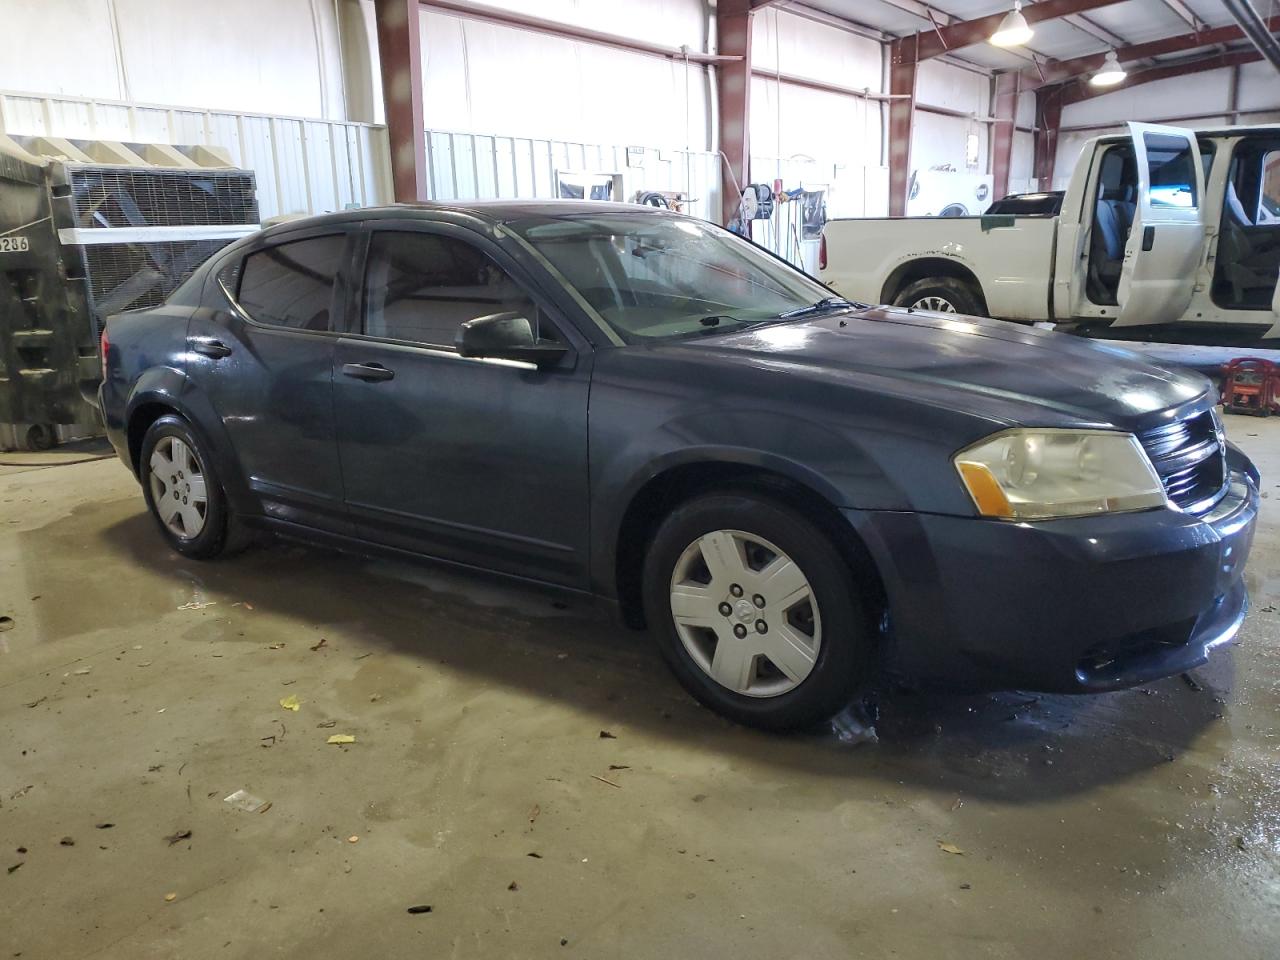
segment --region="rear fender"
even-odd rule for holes
[[[134,384],[126,404],[126,424],[131,426],[137,413],[145,407],[155,404],[166,407],[184,418],[202,442],[208,452],[234,512],[244,515],[259,512],[258,502],[245,481],[241,466],[224,425],[205,393],[183,372],[172,367],[154,367],[143,373]],[[135,474],[139,474],[138,451],[133,446],[135,440],[131,436],[130,447]]]

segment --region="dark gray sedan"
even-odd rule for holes
[[[1210,383],[1083,340],[991,321],[850,304],[775,257],[713,225],[665,212],[605,202],[492,203],[400,206],[320,217],[271,228],[221,250],[161,306],[113,317],[106,327],[100,404],[112,443],[137,478],[168,546],[189,557],[213,558],[260,528],[358,550],[412,554],[601,597],[633,626],[648,625],[681,683],[705,704],[743,723],[777,729],[808,725],[835,712],[877,675],[951,688],[1092,692],[1127,686],[1194,667],[1236,633],[1248,603],[1242,579],[1258,506],[1257,470],[1224,436]]]

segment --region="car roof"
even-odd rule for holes
[[[461,214],[470,216],[492,223],[503,223],[526,218],[556,218],[595,214],[677,215],[670,211],[646,205],[613,201],[593,201],[566,199],[534,200],[495,200],[417,201],[359,208],[312,216],[291,217],[264,228],[269,233],[274,234],[312,226],[374,219],[411,218],[417,213],[429,220],[434,213]]]

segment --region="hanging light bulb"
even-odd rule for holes
[[[997,29],[990,37],[990,42],[994,45],[1001,47],[1011,47],[1024,45],[1033,38],[1034,32],[1021,11],[1021,0],[1015,0],[1014,9],[1005,16]]]
[[[1120,65],[1116,52],[1112,50],[1106,54],[1103,65],[1090,78],[1090,84],[1096,86],[1113,86],[1126,79],[1127,73]]]

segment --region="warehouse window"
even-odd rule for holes
[[[344,257],[345,235],[329,235],[284,243],[250,254],[243,262],[237,300],[242,309],[257,322],[310,331],[334,331],[334,287]]]
[[[461,323],[494,313],[515,312],[528,319],[539,339],[555,338],[547,329],[539,331],[539,311],[527,292],[491,259],[471,244],[434,233],[381,231],[373,235],[369,251],[364,300],[364,332],[370,336],[452,349]]]

